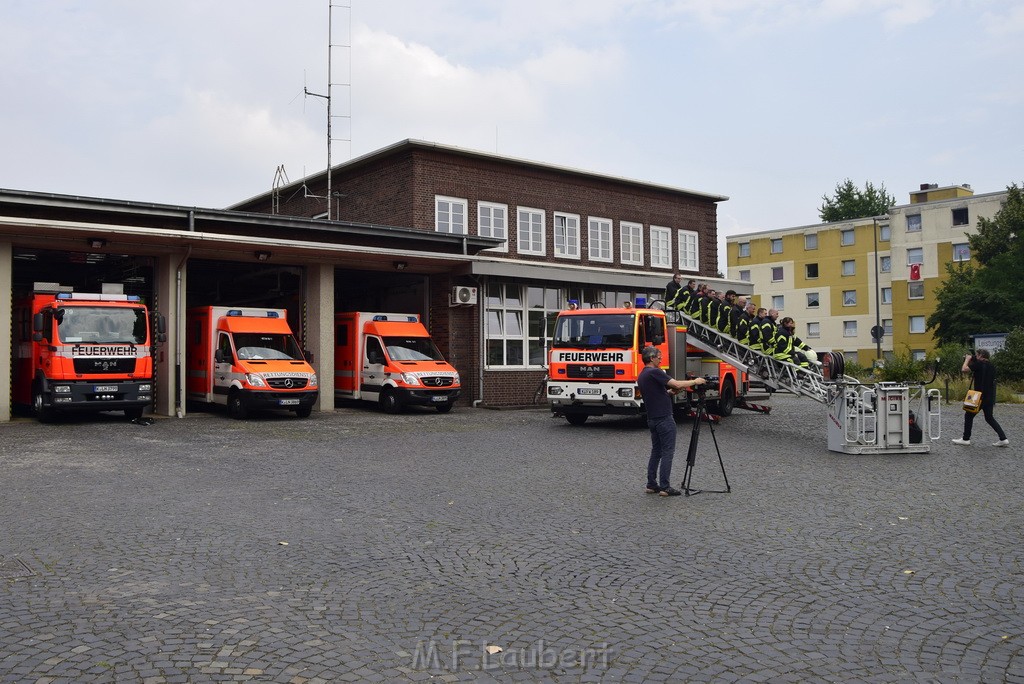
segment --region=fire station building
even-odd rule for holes
[[[334,314],[344,310],[420,313],[439,349],[462,375],[462,403],[495,407],[529,405],[545,372],[546,335],[555,316],[572,299],[582,306],[620,306],[624,301],[657,300],[676,269],[701,281],[742,289],[743,283],[717,279],[717,204],[727,197],[407,139],[294,183],[278,183],[263,194],[222,210],[0,189],[0,320],[10,321],[10,334],[0,335],[0,377],[9,389],[18,322],[12,320],[12,299],[42,281],[72,286],[76,292],[98,292],[103,283],[122,283],[126,294],[138,294],[168,321],[167,340],[156,350],[156,414],[185,416],[183,343],[184,313],[188,307],[211,305],[285,308],[298,341],[309,351],[320,380],[319,410],[334,410]],[[0,392],[0,421],[10,420],[13,407],[10,391]]]

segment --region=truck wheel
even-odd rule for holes
[[[129,420],[132,421],[140,419],[143,415],[143,407],[134,407],[132,408],[128,408],[124,410],[125,417]]]
[[[307,406],[301,406],[294,410],[298,418],[307,418],[311,415],[312,409],[312,404]]]
[[[240,420],[245,419],[247,415],[247,411],[242,401],[241,395],[238,390],[232,390],[229,395],[227,402],[227,409],[228,413],[232,418]]]
[[[382,392],[379,401],[380,407],[385,413],[392,414],[397,414],[401,412],[403,407],[401,401],[396,393],[389,387],[385,387]]]
[[[736,404],[736,394],[734,381],[731,376],[726,378],[723,384],[718,404],[718,414],[723,417],[731,415]]]
[[[440,413],[445,414],[450,412],[454,405],[453,401],[448,403],[440,404],[436,406],[436,410]]]
[[[50,407],[45,407],[42,393],[36,390],[33,394],[33,408],[38,421],[44,423],[48,423],[53,421],[55,416],[55,411]]]
[[[564,415],[568,423],[575,426],[580,426],[584,424],[588,418],[588,414],[578,413],[569,413]]]

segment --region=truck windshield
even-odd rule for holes
[[[106,344],[110,343],[131,344],[144,344],[147,339],[147,318],[145,308],[83,306],[66,306],[58,309],[55,313],[60,341],[64,343],[87,343]]]
[[[239,360],[303,360],[304,357],[293,336],[289,334],[277,333],[234,333],[234,340]]]
[[[571,315],[559,316],[552,341],[552,348],[582,348],[586,349],[607,348],[632,348],[635,314],[603,314],[594,312],[583,315]]]
[[[431,339],[419,337],[408,338],[392,337],[386,337],[384,340],[388,356],[394,361],[443,361],[443,357]]]

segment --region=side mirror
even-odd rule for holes
[[[34,314],[32,319],[33,325],[33,331],[37,333],[42,333],[44,328],[43,319],[43,314],[41,313]]]
[[[306,349],[302,350],[304,358],[309,364],[313,364],[314,360],[314,356],[312,352]]]
[[[160,314],[156,314],[156,330],[159,336],[163,336],[166,332],[166,319],[164,315]],[[167,338],[163,337],[160,341],[163,341]]]

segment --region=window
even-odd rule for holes
[[[435,228],[437,232],[457,234],[467,234],[466,222],[467,210],[467,201],[463,199],[435,196]]]
[[[956,243],[952,245],[953,251],[953,261],[960,262],[969,261],[971,257],[970,248],[968,243]]]
[[[924,286],[923,282],[917,281],[912,281],[908,283],[908,299],[924,299]]]
[[[694,271],[699,271],[698,242],[698,233],[686,230],[678,230],[679,246],[679,262],[678,266],[679,270]],[[749,243],[745,243],[749,247]]]
[[[926,361],[926,350],[912,350],[911,354],[914,361]]]
[[[538,209],[519,207],[517,227],[518,253],[523,254],[546,255],[545,237],[545,212]]]
[[[969,224],[969,219],[968,210],[965,206],[964,208],[952,209],[952,226],[964,226]]]
[[[853,306],[857,304],[857,290],[844,290],[843,293],[843,306]]]
[[[906,215],[906,232],[917,232],[921,231],[922,225],[920,214]]]
[[[750,246],[749,242],[738,243],[738,257],[750,257]]]
[[[893,331],[892,324],[892,319],[883,319],[882,323],[885,335],[891,336]]]
[[[478,235],[485,237],[491,237],[506,240],[503,245],[493,248],[493,251],[508,252],[507,239],[507,206],[485,202],[478,202]]]
[[[805,265],[805,277],[808,279],[814,279],[818,278],[818,263],[810,263]]]
[[[770,252],[773,254],[778,254],[782,253],[783,249],[783,242],[781,238],[776,238],[770,240]]]
[[[772,282],[778,282],[783,280],[784,276],[784,269],[780,266],[772,267],[771,272],[772,278]]]
[[[880,272],[887,273],[891,272],[891,256],[882,256],[879,258]]]
[[[620,261],[622,264],[639,265],[643,265],[644,261],[642,238],[642,225],[620,221]]]
[[[820,298],[818,292],[809,292],[806,296],[808,308],[818,308],[820,304]]]
[[[772,298],[772,308],[780,311],[784,309],[784,295],[773,295]]]
[[[593,261],[612,262],[611,242],[612,230],[612,224],[610,220],[598,218],[590,218],[588,222],[588,253],[589,259]]]
[[[844,351],[843,354],[845,362],[852,364],[858,364],[858,353],[855,349],[851,351]]]
[[[816,233],[811,234],[806,234],[804,237],[805,246],[805,250],[813,250],[818,248],[818,237]]]
[[[910,316],[908,321],[909,327],[909,332],[915,334],[925,333],[925,316]]]
[[[820,322],[807,322],[807,338],[820,338]]]
[[[672,268],[672,258],[671,229],[664,227],[650,226],[650,255],[652,268]]]
[[[857,320],[843,320],[843,337],[857,337]]]
[[[849,246],[855,244],[855,231],[852,229],[845,229],[840,231],[841,241],[841,246]]]
[[[842,260],[842,276],[850,276],[855,275],[856,268],[856,264],[855,260]]]
[[[879,224],[879,241],[890,241],[891,237],[891,228],[889,224]]]
[[[562,258],[580,259],[580,243],[579,216],[575,215],[556,212],[553,216],[554,256]]]
[[[491,367],[542,367],[545,361],[543,344],[563,303],[562,291],[553,288],[531,287],[508,283],[489,283],[486,292],[486,343],[487,365]]]
[[[751,282],[751,272],[748,268],[747,270],[741,270],[738,272],[739,280],[746,282]]]
[[[881,304],[892,304],[892,287],[882,287],[881,290]]]
[[[907,265],[918,264],[923,264],[923,248],[919,247],[907,248]]]

